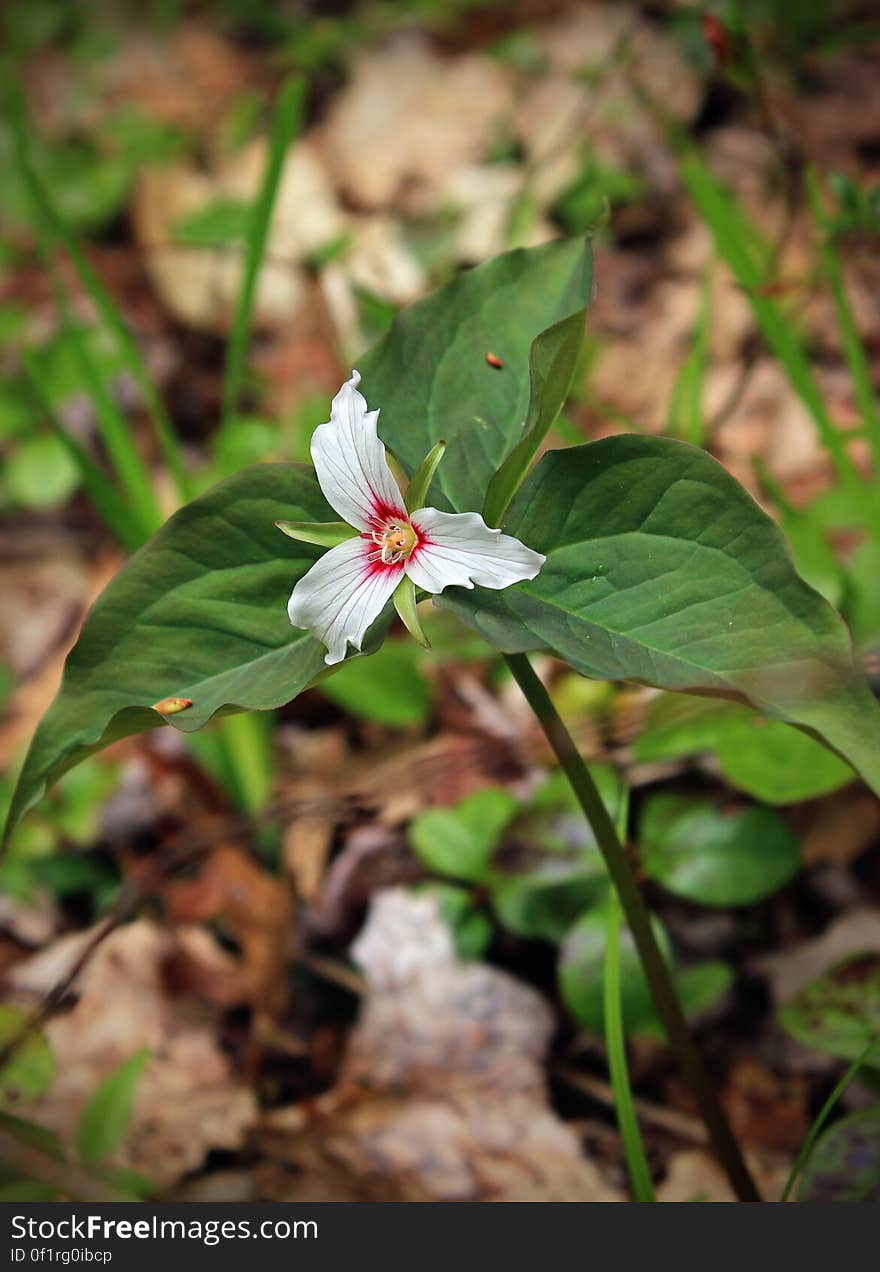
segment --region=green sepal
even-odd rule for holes
[[[332,547],[357,536],[359,532],[353,527],[344,522],[321,522],[313,523],[278,520],[273,524],[287,536],[295,540],[319,546]]]
[[[397,613],[407,630],[424,649],[430,649],[430,644],[419,622],[416,605],[415,585],[409,576],[405,575],[394,591],[392,599]]]
[[[422,461],[408,485],[405,496],[405,505],[408,512],[412,513],[423,507],[437,468],[444,455],[446,443],[443,439],[435,444]]]

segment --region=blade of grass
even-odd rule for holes
[[[52,430],[63,444],[77,465],[83,485],[103,521],[123,546],[130,551],[136,550],[150,531],[141,524],[114,488],[107,476],[63,426],[44,390],[31,353],[26,349],[21,352],[23,368],[35,399],[45,415]]]
[[[128,422],[106,387],[102,373],[96,364],[80,327],[71,314],[69,303],[57,278],[57,272],[50,265],[62,319],[63,329],[93,403],[100,435],[120,483],[127,492],[135,521],[141,526],[144,540],[162,524],[162,517],[149,469],[139,454]]]
[[[880,1043],[880,1035],[872,1039],[846,1071],[829,1096],[813,1123],[793,1165],[789,1176],[780,1198],[781,1203],[787,1201],[795,1183],[811,1153],[817,1139],[835,1105],[867,1060],[872,1052]]]
[[[700,447],[704,441],[703,392],[708,363],[708,348],[711,319],[712,286],[714,274],[714,258],[707,263],[703,274],[699,312],[693,334],[692,346],[680,369],[672,390],[667,418],[667,432],[672,436],[680,438]]]
[[[733,195],[714,175],[698,152],[688,146],[681,160],[681,173],[685,185],[712,234],[718,251],[743,289],[765,341],[782,365],[792,386],[811,415],[823,444],[834,464],[840,479],[866,524],[870,524],[875,514],[871,493],[862,481],[846,447],[845,439],[835,426],[811,369],[801,337],[775,300],[760,291],[768,282],[766,267],[769,257],[762,249],[758,233]]]
[[[654,1202],[655,1198],[651,1176],[638,1125],[629,1078],[622,1008],[620,969],[620,946],[621,906],[616,890],[612,889],[608,909],[606,944],[603,974],[603,1001],[605,1032],[611,1087],[633,1195],[636,1202]],[[629,792],[625,789],[615,820],[615,829],[621,841],[625,843],[629,810]]]
[[[15,158],[20,176],[28,192],[36,213],[44,222],[52,239],[62,247],[70,259],[83,287],[91,298],[102,320],[116,340],[131,375],[138,385],[149,410],[160,449],[173,477],[181,499],[189,499],[191,492],[182,452],[164,407],[144,363],[136,343],[119,312],[75,238],[58,212],[43,181],[30,162],[28,150],[28,135],[24,102],[19,86],[10,83],[7,87],[7,98],[10,108],[9,114],[13,130]]]
[[[806,185],[812,214],[820,239],[820,259],[834,300],[843,351],[853,383],[857,403],[865,432],[872,450],[876,474],[880,475],[880,411],[874,391],[870,365],[861,340],[848,297],[840,259],[829,231],[818,178],[815,169],[811,167],[806,171]]]
[[[639,1129],[629,1080],[621,1004],[619,935],[620,927],[620,906],[615,894],[609,904],[604,969],[604,1024],[610,1076],[617,1119],[623,1145],[634,1199],[638,1202],[653,1202],[655,1198],[651,1176]]]
[[[265,250],[268,232],[286,153],[302,119],[305,91],[304,81],[299,75],[287,78],[281,88],[271,130],[268,159],[261,186],[250,213],[245,249],[245,258],[241,290],[236,303],[226,360],[223,391],[222,420],[227,423],[236,413],[244,379],[246,354],[257,281]]]

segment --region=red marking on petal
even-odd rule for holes
[[[372,508],[371,522],[374,529],[382,529],[388,521],[393,521],[403,519],[405,522],[408,518],[405,508],[389,505],[372,492],[370,492],[370,497]]]

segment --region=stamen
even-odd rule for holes
[[[372,536],[373,540],[380,548],[381,563],[388,565],[395,565],[408,558],[417,545],[417,536],[410,522],[390,518],[380,530],[373,531]]]

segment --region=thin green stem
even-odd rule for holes
[[[880,1037],[875,1037],[868,1044],[848,1069],[832,1091],[813,1123],[794,1163],[780,1199],[781,1203],[787,1201],[795,1183],[805,1164],[823,1127],[834,1107],[858,1072],[867,1061],[871,1053],[880,1043]]]
[[[546,735],[594,833],[638,951],[657,1013],[691,1088],[716,1153],[740,1201],[761,1201],[760,1197],[723,1112],[701,1056],[691,1036],[667,968],[651,928],[650,918],[627,860],[625,850],[585,764],[547,692],[525,655],[505,655],[506,662]]]
[[[621,1001],[619,932],[620,928],[620,906],[617,896],[613,894],[609,907],[604,970],[604,1024],[611,1084],[614,1096],[615,1108],[634,1198],[638,1202],[655,1202],[654,1189],[633,1103],[628,1071]]]
[[[813,219],[820,236],[820,253],[823,270],[828,281],[834,302],[843,350],[850,374],[865,433],[871,446],[876,471],[880,475],[880,409],[874,392],[871,368],[855,320],[848,296],[841,262],[828,227],[817,174],[813,168],[807,168],[806,184]]]
[[[16,162],[37,216],[41,218],[49,234],[66,252],[84,288],[90,296],[107,328],[114,336],[130,373],[137,383],[150,412],[155,433],[164,458],[175,481],[181,500],[190,497],[190,485],[181,450],[169,418],[135,342],[123,319],[74,236],[59,213],[43,180],[30,160],[28,130],[23,96],[18,85],[12,82],[6,85],[10,117],[13,133]]]

